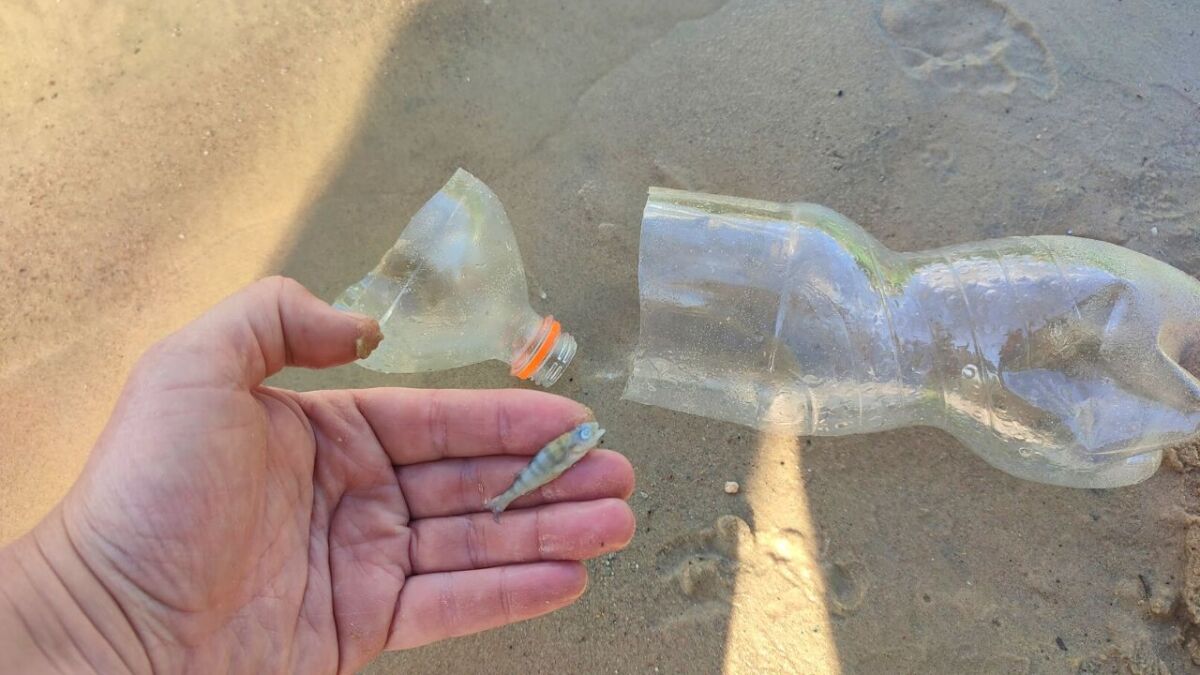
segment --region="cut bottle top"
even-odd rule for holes
[[[418,211],[376,267],[340,295],[333,306],[377,318],[385,339],[368,358],[358,362],[364,367],[385,373],[414,373],[448,369],[495,359],[509,364],[512,376],[546,387],[555,384],[578,350],[574,338],[551,316],[543,317],[531,309],[522,259],[507,215],[498,197],[478,179],[461,169]]]

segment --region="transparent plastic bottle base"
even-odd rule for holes
[[[496,359],[510,365],[510,375],[547,388],[555,384],[577,352],[576,340],[551,316],[541,317],[530,306],[522,259],[506,213],[499,199],[485,184],[460,168],[437,194],[423,205],[374,269],[342,293],[333,306],[377,318],[384,338],[379,347],[359,365],[384,373],[414,373],[448,369]]]
[[[1157,471],[1164,448],[1197,439],[1200,428],[1200,281],[1160,261],[1116,245],[1075,237],[1013,237],[911,253],[892,252],[843,215],[814,204],[786,204],[652,188],[643,215],[639,267],[641,327],[626,399],[758,428],[821,436],[876,432],[907,426],[933,426],[949,432],[992,465],[1024,479],[1072,487],[1107,488],[1138,483]]]

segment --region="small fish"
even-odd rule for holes
[[[581,459],[598,444],[605,431],[595,422],[586,422],[553,440],[541,449],[532,460],[516,477],[512,485],[503,493],[485,502],[484,506],[492,511],[494,519],[499,522],[500,514],[512,502],[521,496],[552,481]]]

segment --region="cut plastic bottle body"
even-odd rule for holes
[[[341,294],[333,306],[377,318],[385,340],[360,366],[387,373],[412,373],[448,369],[495,359],[510,364],[512,375],[545,386],[553,385],[574,356],[577,344],[552,317],[541,317],[529,305],[523,263],[505,210],[496,195],[477,179],[461,169],[417,213],[375,269]]]
[[[780,204],[652,188],[644,213],[640,259],[641,333],[626,398],[762,429],[786,430],[802,435],[844,435],[928,424],[948,431],[997,468],[1029,480],[1075,487],[1112,487],[1139,482],[1156,471],[1164,448],[1200,434],[1200,386],[1193,361],[1200,359],[1200,283],[1177,269],[1127,249],[1077,237],[1008,238],[914,253],[893,253],[844,216],[814,204]]]

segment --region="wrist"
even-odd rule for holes
[[[0,550],[0,672],[36,673],[41,672],[151,672],[152,668],[146,652],[120,603],[93,574],[73,546],[62,523],[60,512],[56,510],[33,531]]]

